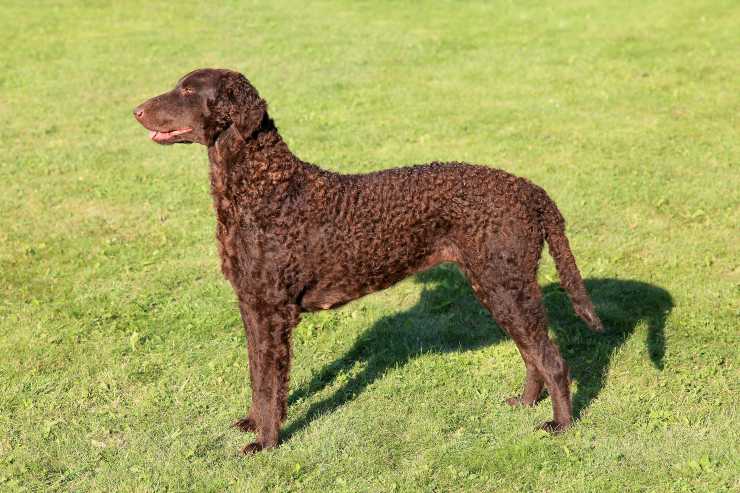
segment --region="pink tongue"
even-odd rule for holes
[[[166,140],[172,137],[188,132],[193,129],[189,127],[187,128],[177,130],[173,130],[169,132],[149,131],[149,138],[155,141]]]

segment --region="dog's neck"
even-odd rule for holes
[[[209,159],[231,163],[239,159],[235,154],[246,153],[245,157],[254,161],[258,158],[257,153],[261,153],[266,157],[278,154],[293,156],[279,133],[271,118],[266,113],[260,124],[254,129],[250,135],[245,135],[240,132],[236,125],[232,124],[220,133],[212,144],[208,146]]]
[[[214,144],[208,147],[210,165],[211,189],[219,220],[225,220],[232,206],[237,206],[240,210],[251,209],[255,216],[270,216],[282,210],[283,202],[295,198],[310,180],[309,176],[317,172],[318,168],[301,161],[289,149],[269,116],[265,115],[262,124],[250,135],[245,138],[233,124],[219,135]]]
[[[246,136],[240,133],[235,125],[231,125],[219,135],[214,144],[208,147],[208,153],[212,168],[220,168],[220,172],[230,175],[238,174],[241,178],[246,179],[251,183],[277,181],[284,181],[299,171],[303,164],[290,150],[280,135],[271,118],[265,114],[262,123],[251,135]]]

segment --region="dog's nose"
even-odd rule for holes
[[[138,107],[133,110],[134,118],[141,119],[142,115],[143,117],[144,111],[141,107]]]

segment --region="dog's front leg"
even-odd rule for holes
[[[296,305],[286,305],[276,306],[260,302],[241,305],[241,309],[246,327],[252,395],[252,405],[249,415],[237,423],[238,427],[258,433],[256,441],[245,446],[242,451],[247,455],[266,448],[270,448],[278,445],[280,426],[287,416],[287,397],[291,354],[290,341],[293,328],[298,324],[299,310]]]
[[[246,415],[233,423],[232,426],[239,429],[245,433],[257,431],[256,420],[254,414],[254,406],[252,406]],[[247,337],[248,361],[250,381],[251,385],[254,386],[255,378],[256,357],[254,355],[254,348],[255,344],[251,342],[249,336]],[[240,311],[242,320],[245,328],[245,332],[248,335],[248,331],[247,327],[249,326],[248,317],[249,312],[244,303],[240,303]]]

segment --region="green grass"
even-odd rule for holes
[[[10,2],[0,11],[0,143],[0,490],[151,491],[739,491],[738,408],[740,144],[738,137],[740,5],[734,0],[627,2],[398,2],[218,4],[139,2]],[[549,256],[540,269],[554,335],[571,366],[578,423],[563,436],[548,437],[532,429],[552,414],[549,399],[530,410],[511,410],[501,402],[519,390],[525,373],[515,346],[479,307],[458,270],[446,265],[334,311],[305,316],[294,336],[295,358],[284,444],[278,449],[243,459],[237,450],[250,439],[227,426],[247,410],[249,399],[245,342],[232,291],[219,274],[204,148],[196,146],[161,147],[151,144],[129,113],[137,103],[170,87],[184,73],[199,66],[224,66],[244,71],[270,103],[271,112],[293,150],[304,159],[349,173],[433,160],[484,162],[530,178],[548,190],[569,221],[569,237],[609,334],[591,335],[574,315],[559,287]]]

